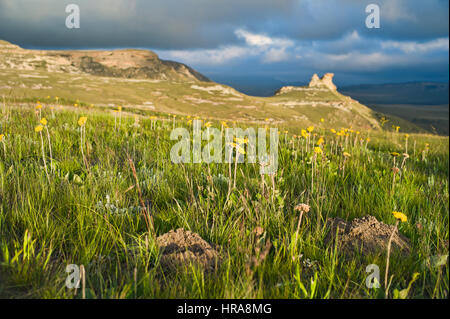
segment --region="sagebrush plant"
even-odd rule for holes
[[[46,106],[36,117],[35,100],[28,105],[8,105],[8,120],[0,118],[2,132],[7,132],[7,150],[0,158],[0,297],[55,298],[82,298],[82,293],[66,288],[66,265],[71,264],[84,265],[86,277],[85,298],[385,298],[385,289],[368,289],[365,284],[367,264],[378,264],[381,274],[386,273],[386,254],[345,256],[338,245],[327,244],[325,223],[328,217],[339,217],[347,220],[371,214],[384,223],[393,223],[392,211],[400,211],[408,216],[408,223],[399,223],[397,231],[410,239],[410,255],[403,256],[392,250],[389,255],[390,290],[401,292],[408,288],[407,298],[447,298],[449,288],[449,263],[434,263],[436,257],[448,255],[449,226],[448,169],[448,138],[421,134],[409,134],[409,141],[419,150],[409,155],[407,169],[403,168],[392,193],[392,150],[407,150],[401,139],[403,132],[369,131],[352,132],[349,128],[335,127],[334,132],[323,129],[314,139],[314,128],[280,127],[279,131],[288,131],[286,139],[280,138],[278,171],[271,176],[261,176],[258,164],[240,163],[234,173],[228,163],[173,164],[169,157],[171,147],[170,132],[174,125],[192,129],[190,121],[160,113],[142,113],[137,127],[134,117],[123,114],[119,135],[114,128],[115,116],[105,110],[90,108],[81,104],[75,108],[63,105],[60,98],[51,125],[52,156],[55,168],[50,177],[41,167],[46,163],[42,125],[36,134],[33,129],[39,119],[48,115]],[[154,237],[181,227],[196,232],[207,241],[219,246],[223,261],[213,273],[189,266],[176,272],[166,272],[160,264],[160,253]],[[123,213],[115,214],[97,204],[108,197]],[[300,202],[310,209],[300,220]],[[211,119],[204,119],[219,129],[225,124]],[[89,152],[85,155],[86,145],[86,125],[89,129]],[[81,117],[89,118],[89,124],[75,125]],[[267,177],[272,181],[272,189],[265,187]],[[245,122],[232,125],[246,127]]]

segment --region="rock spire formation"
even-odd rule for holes
[[[336,91],[337,87],[334,85],[333,80],[334,74],[332,73],[327,73],[320,79],[317,74],[314,74],[309,84],[309,87],[321,87],[325,86],[326,87],[332,91]]]

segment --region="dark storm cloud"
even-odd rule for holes
[[[300,40],[335,39],[355,30],[364,35],[383,38],[424,40],[434,38],[448,36],[449,20],[449,0],[377,0],[325,0],[317,1],[305,0],[296,2],[286,19],[280,20],[278,24],[274,27],[274,31],[279,34],[283,34]],[[365,11],[366,6],[374,3],[380,7],[381,29],[366,29],[365,22],[367,15]]]
[[[75,1],[43,0],[39,1],[13,0],[0,0],[0,37],[27,47],[117,47],[126,46],[168,49],[185,48],[210,48],[221,44],[236,41],[233,32],[235,25],[246,23],[255,24],[271,16],[283,16],[292,8],[293,0],[242,0],[238,1],[220,0],[165,0],[161,1],[125,0],[99,0],[93,1],[79,0]],[[81,12],[81,28],[69,30],[65,26],[65,6],[70,3],[78,4]]]
[[[443,0],[99,0],[0,0],[0,38],[27,48],[53,48],[58,49],[135,47],[153,49],[163,58],[183,62],[206,74],[263,75],[305,80],[314,72],[335,72],[342,78],[368,82],[376,78],[389,81],[404,79],[417,80],[422,79],[448,81],[449,54],[449,0]],[[79,4],[81,12],[81,29],[71,29],[65,28],[65,6],[71,3]],[[381,10],[381,29],[367,29],[365,23],[367,15],[364,8],[371,3],[378,4]]]
[[[159,0],[89,0],[70,0],[66,1],[54,0],[0,0],[0,37],[26,47],[92,48],[127,47],[146,47],[158,49],[178,49],[213,48],[220,45],[236,43],[234,29],[243,28],[253,32],[263,32],[273,36],[284,36],[298,40],[337,39],[350,32],[356,30],[363,35],[394,39],[427,39],[448,36],[448,12],[449,2],[445,0],[319,0]],[[365,8],[367,3],[379,3],[381,8],[382,28],[378,30],[368,30],[364,23],[366,17]],[[70,3],[79,4],[81,11],[81,28],[77,30],[69,30],[64,26],[66,15],[65,6]]]

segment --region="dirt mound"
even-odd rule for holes
[[[188,265],[191,263],[200,266],[206,270],[210,270],[214,269],[220,260],[218,251],[212,247],[209,243],[204,240],[197,234],[180,228],[175,231],[173,229],[167,233],[162,235],[156,239],[161,251],[161,263],[163,267],[172,269]]]
[[[335,244],[336,232],[338,239],[338,247],[346,253],[354,253],[359,250],[365,255],[386,252],[388,242],[394,228],[394,225],[388,225],[378,221],[375,217],[369,215],[361,218],[357,218],[350,222],[344,220],[339,218],[329,218],[327,221],[327,226],[330,230],[325,238],[325,242],[331,244]],[[393,237],[392,242],[392,251],[398,250],[404,253],[409,253],[409,240],[397,231]]]

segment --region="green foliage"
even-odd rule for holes
[[[0,297],[81,298],[81,293],[65,288],[66,264],[84,265],[86,270],[86,298],[385,298],[381,293],[365,288],[366,265],[377,264],[383,274],[386,256],[343,255],[339,247],[326,244],[326,219],[330,217],[349,219],[370,215],[388,224],[395,223],[391,211],[400,211],[408,215],[408,222],[400,224],[399,231],[411,240],[411,253],[407,256],[392,254],[390,264],[393,298],[447,298],[449,289],[449,268],[442,258],[435,262],[428,262],[432,256],[448,255],[449,226],[448,169],[448,138],[421,134],[410,134],[408,148],[409,155],[392,191],[392,152],[404,153],[406,149],[404,134],[384,131],[348,131],[348,136],[337,137],[329,131],[331,124],[317,122],[307,149],[305,139],[293,136],[301,127],[290,127],[286,140],[280,135],[279,168],[277,175],[260,177],[258,164],[238,164],[236,188],[229,191],[230,178],[227,164],[173,164],[168,156],[173,143],[169,138],[173,123],[169,117],[160,113],[154,129],[148,116],[140,116],[138,122],[129,114],[122,114],[120,126],[108,111],[89,107],[51,109],[45,103],[41,115],[47,117],[53,152],[54,168],[49,171],[50,184],[44,170],[39,135],[33,131],[39,120],[33,104],[1,106],[0,134],[5,133],[4,148],[0,144]],[[198,233],[207,241],[219,246],[224,262],[210,274],[194,267],[170,273],[161,268],[157,246],[146,225],[135,179],[128,163],[128,156],[132,159],[144,202],[152,215],[157,235],[181,227]],[[77,122],[80,115],[88,115],[84,151],[88,164],[86,168],[80,149],[80,133]],[[293,208],[300,203],[311,205],[311,211],[304,215],[295,241],[299,215]],[[323,158],[312,151],[319,136],[324,136]],[[176,126],[191,128],[186,118],[177,117]],[[48,141],[44,140],[46,160],[49,165]],[[344,163],[343,151],[351,155]],[[212,121],[214,126],[220,128],[220,123]]]

